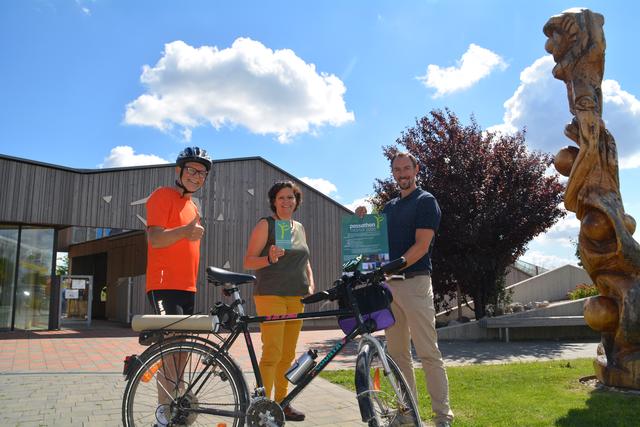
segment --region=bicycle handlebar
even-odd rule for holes
[[[309,304],[333,299],[330,297],[332,296],[329,291],[320,291],[322,292],[315,293],[301,299],[302,304]],[[336,288],[331,288],[334,289]]]
[[[336,281],[334,284],[335,286],[327,290],[315,293],[301,299],[302,304],[309,304],[327,300],[331,301],[336,300],[339,296],[338,286],[343,283],[352,284],[356,282],[362,282],[367,281],[372,282],[381,280],[385,275],[397,271],[406,265],[406,261],[404,257],[400,257],[400,258],[393,260],[369,273],[362,274],[356,271],[353,276],[343,276],[341,280]]]

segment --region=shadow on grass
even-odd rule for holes
[[[506,343],[497,341],[442,341],[438,343],[447,366],[474,364],[496,363],[500,364],[526,361],[563,359],[586,358],[596,354],[597,341],[582,342],[564,341],[519,341]],[[335,330],[335,338],[316,339],[309,342],[309,347],[315,348],[322,355],[328,353],[344,336],[341,331]],[[338,360],[344,359],[353,360],[357,354],[358,339],[344,347]],[[331,368],[335,369],[350,368],[350,365],[341,366],[337,363]],[[384,343],[385,338],[383,333],[374,334]],[[414,348],[413,357],[417,362],[417,357]]]
[[[460,364],[470,364],[494,362],[503,363],[525,360],[575,358],[594,356],[597,343],[596,339],[592,341],[587,340],[582,342],[562,341],[515,341],[511,342],[487,341],[470,342],[466,341],[440,341],[438,345],[447,363]]]
[[[637,412],[640,407],[640,396],[622,392],[599,390],[593,390],[586,402],[586,408],[574,409],[569,410],[566,415],[556,421],[555,425],[561,427],[605,426],[610,427],[624,427],[640,425]]]

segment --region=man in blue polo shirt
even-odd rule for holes
[[[417,401],[417,392],[411,354],[411,340],[413,342],[424,372],[437,427],[447,427],[451,425],[453,415],[449,403],[448,380],[442,357],[437,344],[437,333],[435,329],[435,311],[431,281],[431,255],[435,233],[438,228],[441,216],[440,208],[434,196],[416,186],[416,178],[419,168],[415,157],[408,153],[396,153],[391,162],[392,173],[400,190],[400,196],[388,202],[382,211],[387,217],[390,259],[395,259],[404,256],[407,262],[403,279],[395,279],[388,282],[393,294],[392,310],[396,319],[395,325],[386,330],[386,334],[389,353],[399,366]],[[356,209],[357,216],[366,215],[366,207],[361,206]]]

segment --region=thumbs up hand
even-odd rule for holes
[[[202,238],[204,232],[204,228],[200,225],[199,220],[200,222],[200,216],[198,212],[193,220],[188,224],[184,226],[185,234],[185,238],[192,241],[196,241]]]

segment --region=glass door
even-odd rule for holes
[[[5,329],[11,329],[12,323],[13,303],[15,291],[15,285],[19,230],[17,226],[0,226],[0,330]]]
[[[51,277],[53,266],[53,253],[54,229],[48,229],[22,226],[20,237],[19,263],[15,305],[15,313],[14,328],[27,330],[48,329],[51,286]]]
[[[91,323],[91,315],[93,287],[93,276],[84,276],[75,275],[71,276],[62,276],[60,286],[60,320],[61,326],[71,326],[81,324],[86,324],[87,328]]]

